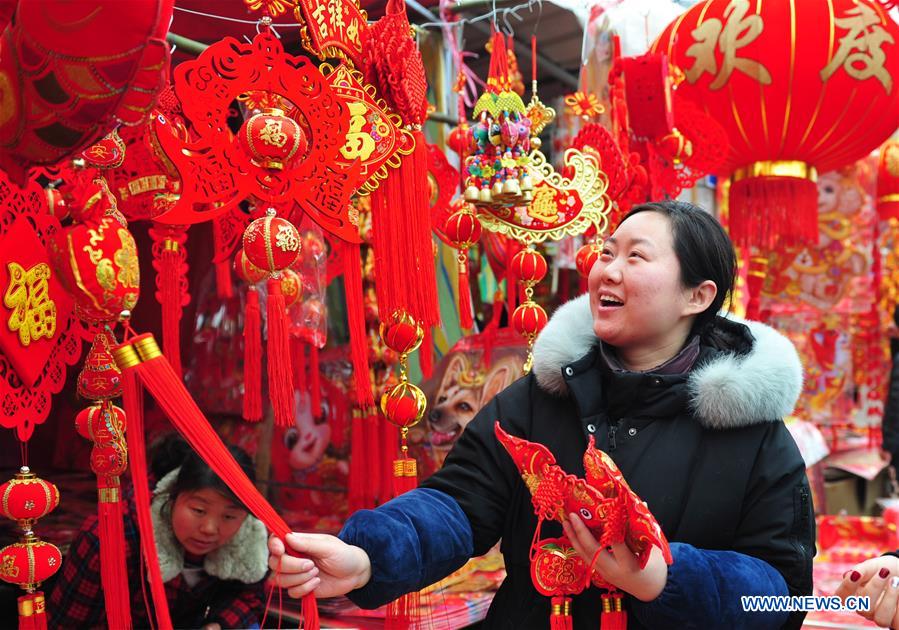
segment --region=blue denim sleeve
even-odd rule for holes
[[[670,547],[674,560],[668,571],[668,580],[662,593],[652,602],[644,602],[631,598],[629,602],[629,610],[644,626],[652,628],[677,627],[683,630],[717,628],[762,630],[781,627],[787,620],[788,612],[743,612],[741,597],[746,595],[777,596],[788,596],[787,584],[781,574],[765,561],[739,552],[704,550],[685,543],[671,543]]]
[[[348,594],[349,599],[361,608],[372,609],[385,604],[404,594],[419,590],[444,578],[467,562],[473,554],[473,535],[470,522],[454,498],[443,492],[431,489],[419,488],[402,495],[373,510],[360,510],[350,517],[338,535],[346,543],[360,547],[367,552],[372,564],[371,579],[367,585]]]

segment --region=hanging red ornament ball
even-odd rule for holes
[[[306,152],[308,145],[304,132],[298,123],[278,109],[266,109],[246,119],[238,133],[238,141],[243,150],[249,155],[254,163],[266,169],[281,170],[290,164],[293,160]]]
[[[327,253],[327,247],[324,238],[319,234],[313,231],[306,231],[302,237],[302,250],[306,256],[308,256],[314,259],[318,259]]]
[[[59,493],[57,487],[53,484],[37,477],[26,467],[22,467],[15,477],[0,486],[0,506],[5,517],[15,521],[33,521],[43,517],[53,511],[59,505]]]
[[[33,534],[27,536],[20,542],[12,544],[0,549],[0,557],[2,561],[0,565],[0,579],[26,589],[33,589],[56,573],[61,564],[61,553],[55,545],[39,540]]]
[[[58,232],[49,243],[49,249],[51,261],[65,288],[74,297],[76,314],[82,320],[93,323],[115,321],[123,310],[132,311],[138,300],[140,284],[137,250],[133,235],[113,216],[105,216],[97,222],[73,225]]]
[[[101,332],[96,335],[77,381],[77,393],[82,397],[92,401],[105,400],[121,396],[121,373],[112,355],[106,334]]]
[[[404,312],[397,312],[386,322],[380,323],[380,336],[386,346],[398,354],[408,354],[418,348],[423,339],[424,331],[411,316]]]
[[[510,264],[510,268],[520,281],[531,283],[536,283],[541,281],[545,276],[547,272],[547,263],[543,255],[533,249],[525,248],[515,254],[512,259]]]
[[[548,319],[545,310],[535,302],[528,300],[517,307],[513,313],[512,320],[513,328],[521,335],[527,337],[535,337],[545,326]]]
[[[102,405],[97,404],[82,410],[76,417],[76,431],[84,438],[98,444],[107,444],[118,439],[123,435],[125,418],[124,410],[112,404]]]
[[[298,273],[290,269],[285,269],[280,272],[280,287],[287,308],[291,307],[301,299],[303,292],[302,279]]]
[[[600,256],[602,249],[599,243],[594,242],[584,244],[579,250],[576,255],[576,267],[579,274],[584,278],[588,277],[591,269]]]
[[[239,278],[245,282],[252,285],[259,283],[266,279],[270,275],[249,261],[243,248],[242,248],[235,254],[234,265],[234,269]]]
[[[457,126],[452,129],[447,140],[447,146],[461,157],[464,158],[471,152],[471,139],[470,128],[467,121],[463,121]]]
[[[49,187],[45,189],[49,211],[60,221],[64,220],[69,215],[69,208],[68,203],[64,195],[56,188]]]
[[[399,427],[411,427],[422,419],[427,405],[427,399],[421,389],[411,383],[404,381],[390,388],[382,394],[380,401],[380,409],[388,421]]]
[[[111,442],[103,445],[98,444],[92,449],[90,459],[90,466],[92,471],[99,476],[118,476],[123,474],[127,468],[127,453],[123,445],[117,442]]]
[[[457,249],[466,249],[470,247],[479,240],[482,229],[480,221],[467,203],[463,208],[453,213],[447,217],[444,227],[444,233]]]
[[[290,221],[276,216],[273,209],[269,209],[264,217],[259,218],[250,223],[245,230],[243,236],[243,248],[247,258],[253,265],[269,273],[276,273],[289,267],[297,258],[301,249],[301,240],[298,230]]]
[[[693,147],[692,142],[683,135],[678,129],[674,128],[671,132],[659,139],[657,143],[657,149],[661,154],[675,164],[680,164],[685,160],[691,157],[693,153]]]

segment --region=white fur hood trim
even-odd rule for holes
[[[755,339],[752,350],[747,354],[724,353],[691,373],[687,384],[693,410],[698,421],[708,428],[726,429],[779,420],[792,412],[802,390],[802,365],[795,347],[786,337],[765,324],[729,317],[746,325]],[[557,396],[566,396],[569,390],[561,373],[564,366],[584,356],[596,342],[589,305],[589,296],[585,294],[559,307],[537,339],[534,348],[534,373],[539,386],[546,391]]]
[[[234,537],[224,546],[206,555],[204,561],[204,569],[207,574],[223,580],[235,580],[248,584],[258,582],[265,577],[268,565],[267,535],[265,525],[250,513]],[[171,504],[169,500],[170,490],[175,482],[180,471],[180,466],[167,474],[157,483],[151,505],[151,513],[155,539],[163,581],[167,582],[181,573],[184,567],[184,550],[175,538],[171,524]]]

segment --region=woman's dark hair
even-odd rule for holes
[[[627,213],[622,221],[638,213],[650,211],[662,214],[671,220],[674,250],[680,264],[682,282],[684,286],[692,288],[707,280],[713,281],[717,288],[717,294],[710,306],[696,317],[692,333],[701,333],[712,323],[730,295],[734,285],[737,263],[733,244],[730,238],[716,218],[701,208],[690,203],[672,200],[641,204],[634,207]]]
[[[170,491],[170,501],[174,502],[179,494],[208,488],[218,492],[237,505],[247,509],[238,498],[204,460],[177,434],[170,434],[161,439],[153,448],[154,453],[151,462],[151,470],[157,481],[180,465],[181,469]],[[255,467],[251,458],[242,448],[229,444],[228,449],[250,481],[256,483]]]

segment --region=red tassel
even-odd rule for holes
[[[408,456],[393,460],[393,473],[394,495],[398,496],[417,487],[417,463],[415,459]]]
[[[308,389],[306,357],[306,344],[299,338],[294,337],[291,341],[292,347],[292,356],[294,376],[294,389],[302,394],[306,394]]]
[[[361,262],[358,245],[344,244],[342,256],[344,279],[344,288],[347,311],[356,398],[357,405],[362,408],[374,407],[374,398],[372,390],[368,361],[368,345],[364,317],[363,296]]]
[[[165,355],[177,375],[181,376],[181,261],[177,251],[169,248],[178,246],[178,242],[171,239],[165,239],[165,248],[159,261],[160,265],[158,280],[162,305],[162,346],[165,351]]]
[[[623,596],[618,591],[602,594],[602,602],[601,625],[602,630],[627,630],[627,614],[623,607]]]
[[[474,327],[472,301],[468,270],[469,263],[466,250],[461,250],[458,257],[458,282],[459,304],[460,325],[463,330],[470,330]]]
[[[224,261],[215,263],[215,272],[217,296],[220,300],[228,299],[233,297],[232,266],[229,259]]]
[[[747,290],[749,294],[746,317],[750,320],[761,321],[761,301],[763,288],[768,271],[769,262],[766,256],[751,256],[747,273]]]
[[[281,292],[280,279],[273,278],[268,281],[267,318],[268,333],[267,348],[267,367],[269,394],[274,414],[274,419],[277,426],[288,427],[294,425],[294,400],[292,382],[292,370],[290,362],[289,331],[289,322],[284,298]]]
[[[388,605],[384,626],[386,630],[404,630],[417,626],[414,622],[419,619],[420,601],[420,592],[415,592],[404,595],[390,603]]]
[[[379,420],[381,437],[380,454],[377,465],[380,470],[380,476],[381,486],[379,490],[379,502],[383,503],[396,496],[396,484],[394,478],[394,462],[399,444],[399,429],[382,417]]]
[[[143,400],[142,389],[132,368],[137,358],[133,353],[123,360],[118,356],[118,347],[114,352],[122,374],[123,390],[123,405],[128,424],[126,435],[135,500],[137,525],[140,533],[140,543],[144,562],[148,570],[148,578],[158,630],[173,630],[159,564],[150,511],[150,496],[143,416]],[[175,373],[169,368],[172,380],[183,387],[182,383]]]
[[[381,418],[373,406],[364,420],[365,449],[366,491],[366,499],[371,508],[387,500],[391,497],[382,493],[383,485],[382,480],[384,467],[380,465],[383,460],[381,446],[384,440],[382,433]],[[392,457],[392,453],[387,457]]]
[[[27,595],[23,595],[17,600],[19,608],[19,630],[37,630],[37,623],[35,609],[35,598],[38,593],[28,593]],[[46,628],[46,618],[44,622]]]
[[[419,350],[419,366],[423,376],[426,380],[431,377],[433,373],[433,329],[430,327],[424,327],[424,333],[422,343]]]
[[[107,619],[110,628],[131,628],[130,594],[126,564],[126,549],[119,477],[98,477],[98,523],[99,529],[101,581],[104,596]]]
[[[307,596],[302,599],[301,610],[302,618],[303,622],[302,626],[304,629],[319,628],[320,624],[317,602],[314,596]]]
[[[736,244],[747,247],[754,246],[764,250],[781,249],[787,247],[817,243],[819,230],[817,218],[818,193],[816,184],[811,180],[797,177],[763,176],[738,179],[731,184],[729,195],[729,216],[730,234]]]
[[[360,509],[365,509],[373,506],[367,504],[365,495],[366,479],[365,460],[366,446],[364,438],[364,421],[362,409],[354,408],[352,414],[352,418],[350,430],[350,449],[348,483],[348,507],[350,515]]]
[[[372,195],[372,233],[375,257],[376,290],[379,307],[382,313],[391,314],[397,311],[407,312],[423,326],[439,325],[439,310],[436,288],[436,277],[428,200],[429,190],[427,175],[428,158],[425,139],[420,131],[414,131],[415,147],[413,153],[404,157],[399,168],[390,175]]]
[[[262,406],[261,389],[262,385],[261,362],[262,349],[261,334],[261,313],[257,288],[250,286],[247,292],[245,308],[244,325],[244,384],[243,417],[248,421],[256,422],[262,420]]]
[[[126,394],[137,389],[136,384],[129,386],[129,381],[138,376],[168,418],[189,444],[226,484],[249,510],[274,534],[283,540],[292,530],[249,480],[162,355],[152,336],[144,334],[128,341],[113,350],[116,361],[123,374]],[[133,472],[143,465],[143,486],[135,479],[135,494],[141,491],[148,496],[146,481],[146,456],[142,445],[143,435],[141,419],[139,439],[132,437],[137,431],[129,430],[129,452],[139,449],[139,462],[132,461]],[[304,611],[309,613],[304,625],[307,630],[319,630],[317,614],[313,614],[307,598],[315,600],[313,595],[304,597]],[[137,413],[132,392],[130,405],[127,398],[125,407],[131,430],[134,426],[132,412]],[[157,600],[157,615],[162,607],[169,611],[162,592],[162,606]],[[155,551],[153,536],[141,536],[142,543],[146,540],[152,543]],[[159,624],[161,630],[170,630],[170,620],[167,625]],[[132,447],[132,441],[142,442],[138,447]],[[151,576],[151,590],[155,587]],[[149,520],[149,509],[146,516]]]
[[[551,630],[572,630],[573,626],[573,622],[570,610],[571,603],[572,601],[570,597],[562,596],[554,596],[551,600],[551,605],[550,626]],[[602,630],[607,630],[606,625],[601,625]]]
[[[319,360],[319,348],[313,344],[310,347],[310,360],[309,364],[310,378],[310,392],[311,412],[314,418],[318,418],[322,416],[321,398],[320,365]]]

